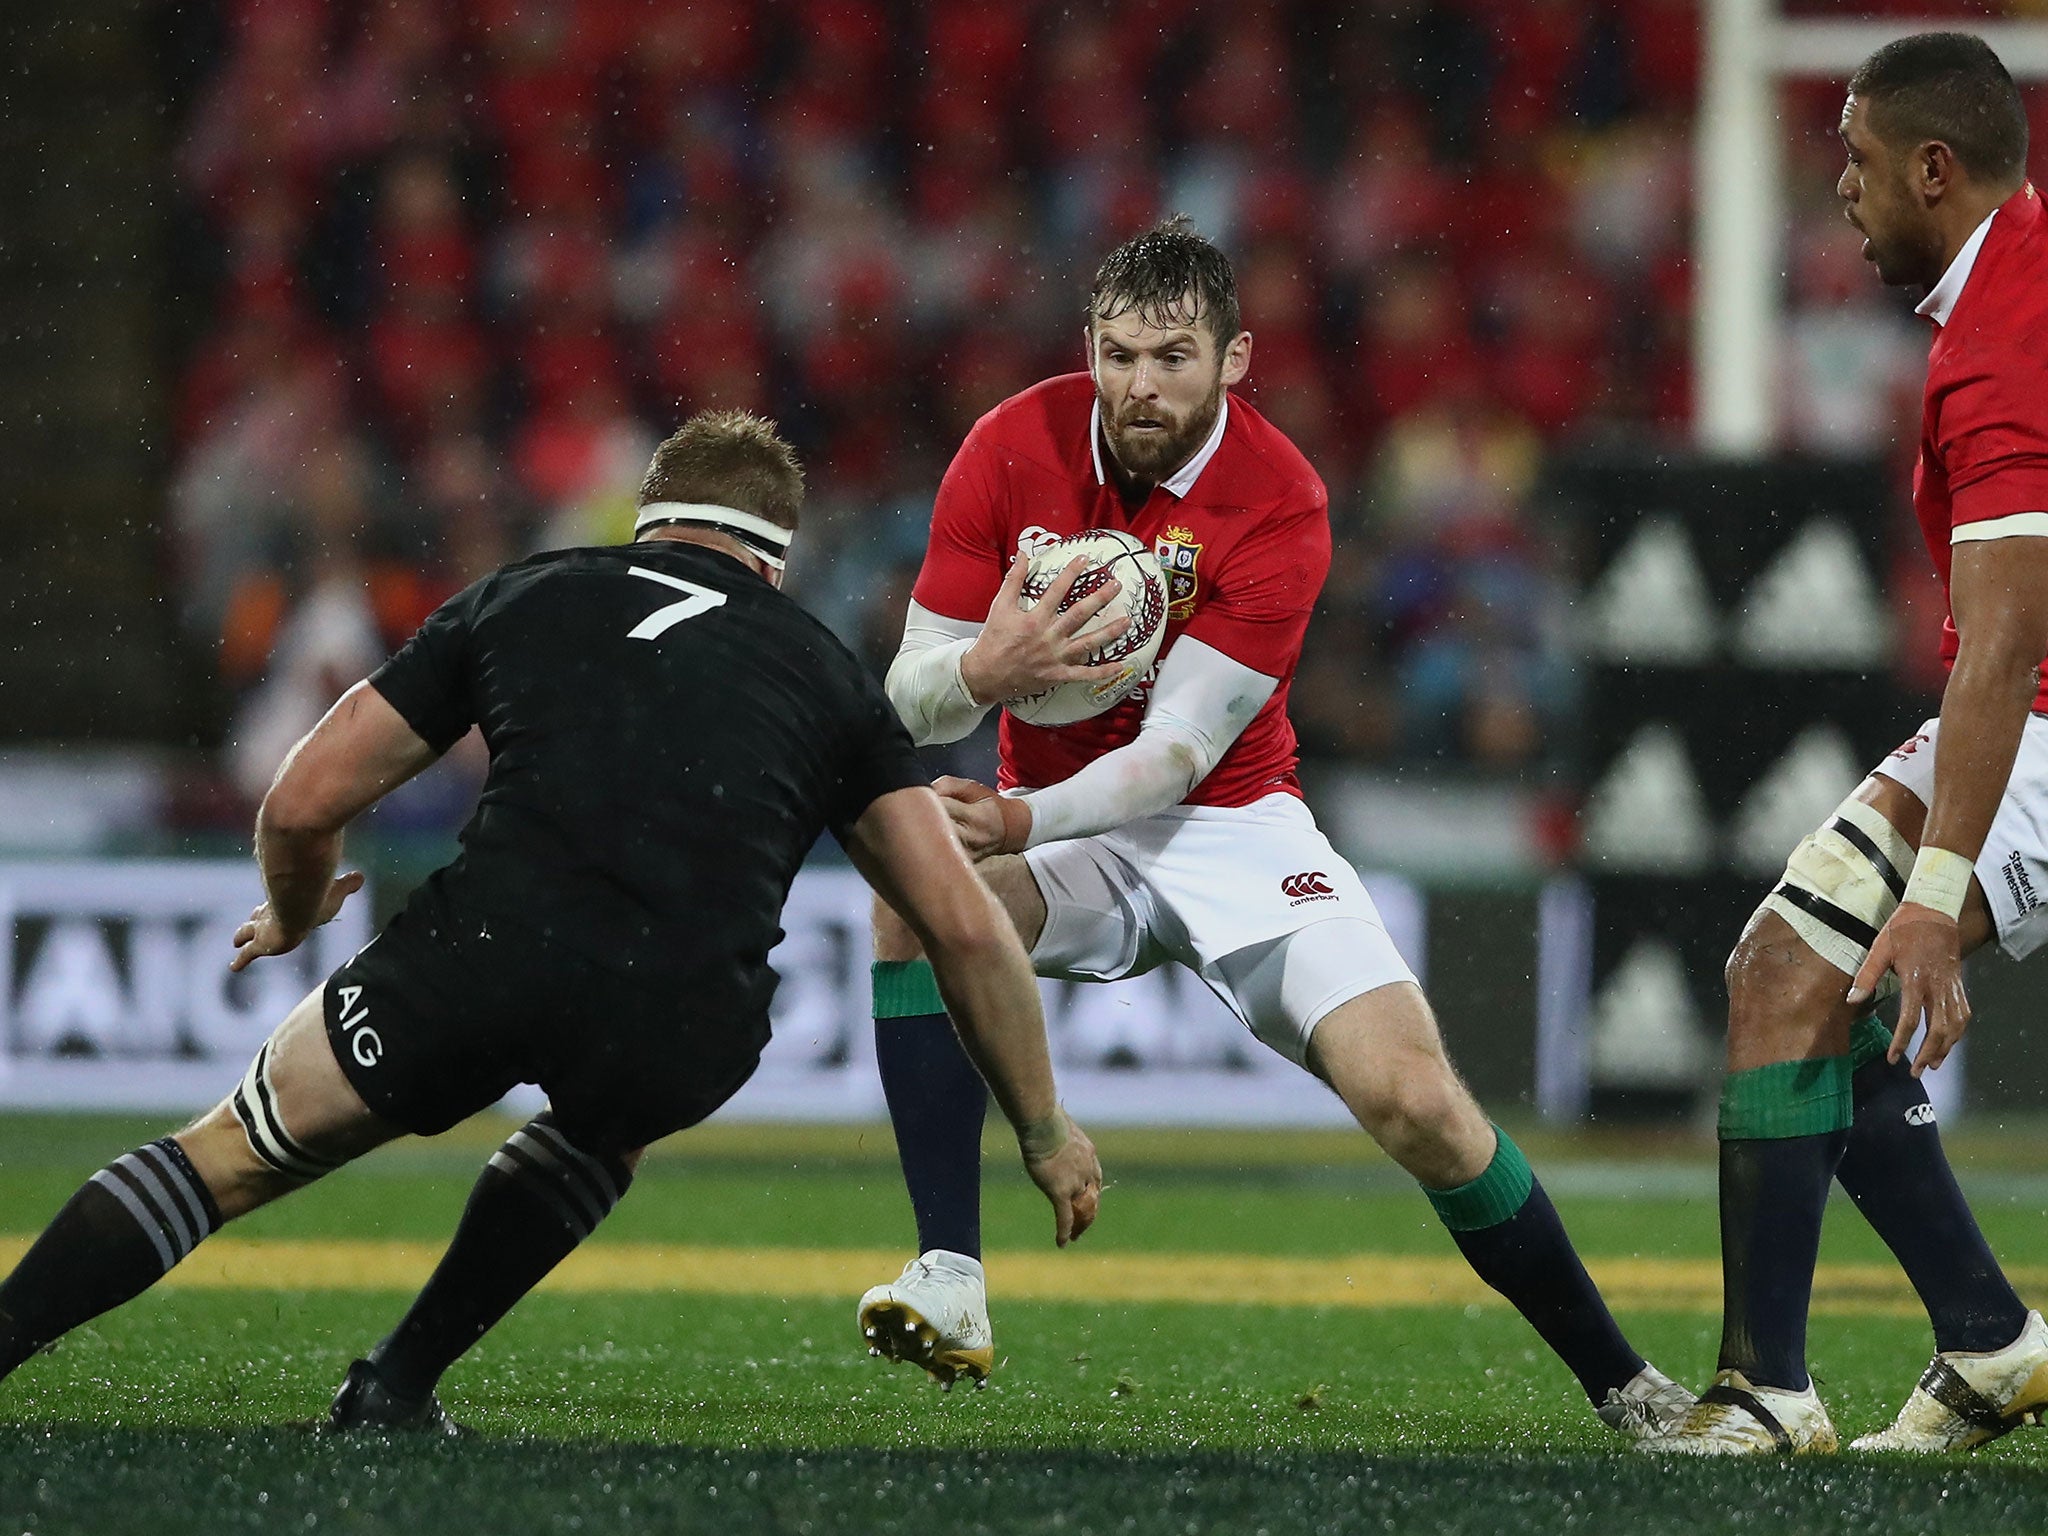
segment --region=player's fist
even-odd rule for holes
[[[351,871],[332,879],[309,925],[295,930],[282,924],[268,900],[253,909],[250,918],[231,936],[236,952],[228,968],[237,973],[257,958],[289,953],[298,947],[313,928],[332,920],[349,896],[362,888],[366,879],[361,872]]]
[[[976,803],[998,797],[998,792],[992,787],[970,779],[948,775],[935,779],[933,789],[944,799],[966,804]]]
[[[1103,1177],[1096,1149],[1088,1136],[1060,1106],[1046,1121],[1019,1128],[1019,1143],[1027,1171],[1055,1209],[1056,1243],[1062,1247],[1083,1234],[1098,1216]]]
[[[975,862],[999,854],[1021,852],[1027,844],[1032,822],[1030,805],[1021,799],[1003,796],[989,786],[967,779],[945,775],[933,783],[964,851]]]

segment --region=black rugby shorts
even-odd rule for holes
[[[322,993],[327,1034],[344,1073],[373,1113],[417,1135],[434,1135],[493,1104],[518,1084],[535,1083],[547,1092],[557,1123],[574,1145],[597,1156],[643,1146],[704,1119],[736,1092],[755,1071],[768,1029],[760,1009],[745,1017],[707,1017],[686,987],[648,988],[523,932],[442,907],[428,917],[416,905],[401,912],[378,937],[330,976]]]

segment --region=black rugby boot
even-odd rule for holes
[[[392,1393],[369,1360],[353,1361],[321,1427],[328,1433],[350,1433],[389,1431],[456,1437],[469,1432],[449,1416],[431,1391],[423,1399],[406,1399]]]

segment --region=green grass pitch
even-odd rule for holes
[[[443,1398],[479,1435],[461,1442],[330,1440],[289,1426],[320,1412],[346,1365],[399,1315],[408,1288],[298,1289],[285,1270],[244,1288],[162,1288],[80,1332],[0,1386],[0,1533],[242,1532],[1232,1532],[1996,1532],[2048,1531],[2048,1433],[2026,1430],[1968,1458],[1931,1464],[1852,1456],[1794,1463],[1680,1466],[1631,1454],[1596,1422],[1567,1375],[1512,1312],[1496,1305],[1268,1306],[1254,1293],[1213,1294],[1193,1260],[1318,1261],[1367,1254],[1425,1273],[1456,1255],[1418,1195],[1358,1137],[1129,1133],[1101,1138],[1113,1181],[1101,1224],[1072,1258],[1111,1257],[1186,1299],[1003,1298],[1004,1256],[1051,1249],[1045,1208],[991,1141],[988,1221],[999,1367],[989,1390],[942,1393],[914,1369],[867,1360],[852,1327],[852,1300],[778,1274],[778,1256],[902,1247],[909,1223],[884,1131],[709,1128],[662,1148],[594,1243],[757,1249],[759,1257],[715,1290],[547,1291],[532,1297],[449,1374]],[[1695,1384],[1710,1366],[1719,1324],[1710,1301],[1716,1246],[1711,1148],[1527,1137],[1525,1141],[1594,1269],[1615,1274],[1616,1312],[1651,1358]],[[233,1230],[285,1252],[338,1240],[439,1243],[451,1229],[473,1172],[504,1127],[479,1122],[438,1143],[395,1147]],[[1845,1438],[1885,1421],[1925,1360],[1928,1333],[1868,1232],[1845,1205],[1831,1212],[1825,1252],[1836,1298],[1813,1322],[1814,1369]],[[17,1115],[0,1121],[0,1238],[26,1238],[92,1169],[164,1127],[141,1122]],[[2035,1301],[2048,1282],[2047,1182],[2032,1137],[1964,1137],[1957,1150],[1992,1237]],[[1691,1285],[1690,1301],[1640,1286],[1643,1263]]]

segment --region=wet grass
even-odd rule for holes
[[[997,1300],[997,1382],[986,1391],[940,1393],[919,1373],[864,1358],[845,1301],[781,1301],[763,1274],[760,1296],[537,1294],[449,1374],[443,1397],[477,1435],[459,1442],[336,1440],[281,1426],[319,1414],[350,1359],[388,1328],[408,1299],[397,1291],[161,1290],[81,1331],[0,1386],[0,1533],[365,1532],[973,1531],[1184,1532],[1382,1531],[1965,1532],[2048,1531],[2048,1433],[2026,1431],[1965,1460],[1926,1465],[1848,1456],[1800,1464],[1675,1465],[1630,1454],[1596,1421],[1569,1377],[1512,1314],[1495,1308],[1342,1309]],[[1354,1181],[1281,1163],[1190,1173],[1197,1160],[1129,1158],[1096,1243],[1142,1251],[1441,1253],[1449,1247],[1414,1198],[1360,1161]],[[782,1154],[755,1136],[653,1163],[605,1236],[641,1241],[886,1246],[904,1224],[887,1148]],[[250,1236],[445,1236],[494,1126],[446,1150],[396,1151],[262,1218]],[[1885,1421],[1925,1358],[1925,1325],[1892,1317],[1816,1318],[1811,1353],[1844,1438]],[[160,1127],[0,1124],[0,1231],[29,1232],[91,1168]],[[1559,1200],[1590,1252],[1711,1257],[1712,1201],[1646,1175],[1665,1195],[1568,1194]],[[1697,1378],[1711,1361],[1718,1320],[1701,1312],[1624,1316],[1640,1347],[1675,1373]],[[1044,1242],[1031,1192],[995,1179],[990,1241],[1007,1248]],[[2015,1263],[2048,1264],[2048,1239],[2023,1191],[1991,1202]],[[1862,1234],[1835,1221],[1827,1258],[1866,1258]]]

